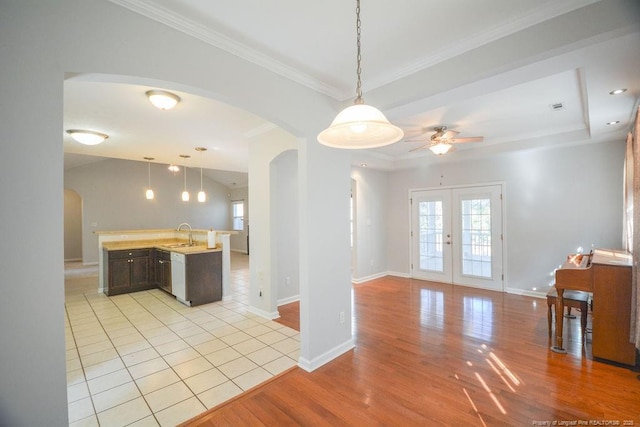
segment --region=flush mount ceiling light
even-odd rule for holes
[[[151,103],[157,108],[161,110],[169,110],[173,108],[177,105],[181,98],[170,92],[165,91],[161,90],[150,90],[145,93]]]
[[[196,147],[196,151],[200,152],[200,191],[198,191],[198,202],[203,203],[207,201],[207,195],[202,188],[202,153],[203,153],[208,150],[207,149],[203,147]]]
[[[144,159],[148,161],[148,186],[145,195],[146,195],[146,199],[150,200],[154,199],[154,193],[152,189],[151,190],[150,179],[150,164],[153,159],[154,161],[154,158],[150,157],[144,157]]]
[[[361,39],[360,0],[356,1],[357,56],[357,73],[356,98],[353,105],[348,107],[339,113],[328,128],[324,130],[318,135],[317,140],[322,144],[330,147],[348,149],[364,149],[384,146],[392,144],[402,139],[404,135],[403,131],[389,122],[381,111],[372,106],[366,105],[362,97],[361,72]]]
[[[100,132],[93,131],[87,130],[71,129],[66,131],[74,140],[85,145],[96,145],[102,143],[109,136]]]
[[[627,89],[625,88],[622,88],[614,90],[608,93],[611,95],[618,95],[623,93],[627,91]]]
[[[183,160],[184,166],[183,164],[184,172],[184,189],[181,196],[183,202],[188,202],[190,198],[189,192],[187,191],[186,184],[186,177],[187,171],[186,164],[186,160],[192,156],[189,155],[180,155],[180,157],[184,159]]]
[[[606,123],[608,125],[615,125],[620,123],[620,121],[611,121]]]
[[[452,148],[452,144],[442,140],[439,141],[434,143],[429,146],[429,149],[434,153],[440,156],[444,155],[445,154]]]

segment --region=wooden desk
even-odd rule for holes
[[[579,290],[593,293],[593,328],[592,353],[594,357],[629,365],[636,365],[636,347],[629,341],[632,291],[631,287],[632,271],[632,255],[622,250],[595,249],[586,264],[583,257],[579,263],[570,256],[563,266],[556,271],[556,287],[558,294],[556,309],[556,344],[551,348],[554,352],[567,353],[563,346],[563,322],[564,302],[563,295],[565,289]]]

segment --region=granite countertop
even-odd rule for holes
[[[187,246],[188,241],[182,239],[172,238],[170,239],[134,240],[132,241],[120,241],[104,242],[101,246],[108,251],[123,250],[152,248],[185,254],[213,252],[220,252],[222,249],[220,244],[216,244],[216,248],[207,248],[206,243],[196,241],[194,246]]]

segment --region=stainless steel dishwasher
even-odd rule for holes
[[[172,294],[181,302],[187,305],[190,305],[186,298],[186,280],[185,259],[185,255],[175,252],[171,252],[171,262]]]

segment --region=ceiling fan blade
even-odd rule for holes
[[[431,143],[427,144],[414,148],[408,151],[411,152],[412,152],[427,148],[432,144],[429,144]]]
[[[447,130],[438,138],[450,139],[452,139],[460,132],[451,130]]]
[[[462,138],[454,138],[450,140],[450,142],[455,143],[464,143],[479,142],[483,142],[484,137],[464,137]]]
[[[405,142],[423,142],[425,143],[429,141],[424,138],[420,138],[418,139],[404,139]]]

